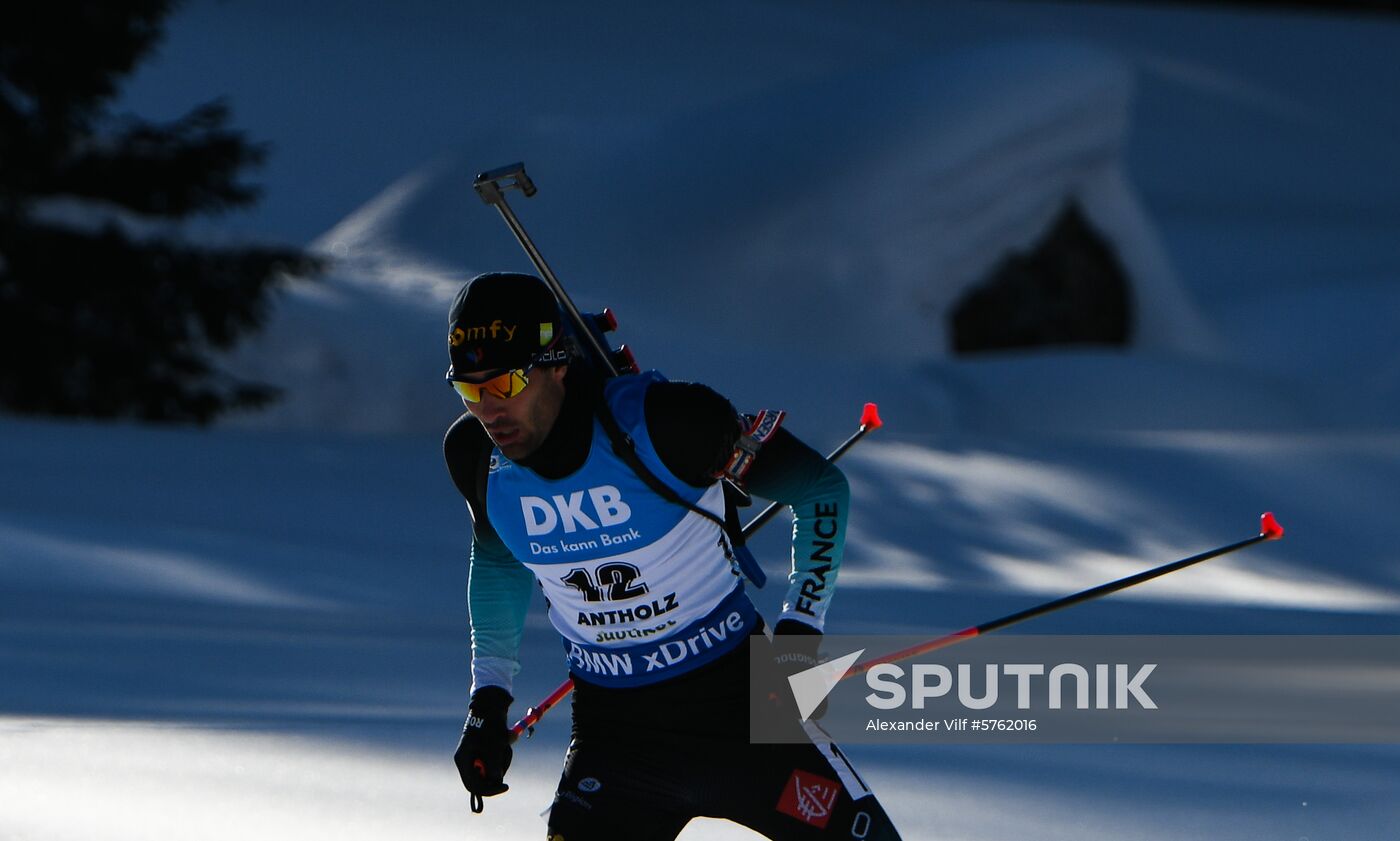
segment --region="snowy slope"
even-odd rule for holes
[[[1038,630],[1066,633],[1400,633],[1400,562],[1388,529],[1400,501],[1400,238],[1400,173],[1391,154],[1400,124],[1381,103],[1396,87],[1400,26],[1310,16],[1017,3],[738,4],[660,14],[623,4],[612,15],[551,2],[525,6],[535,50],[485,49],[486,21],[516,21],[507,7],[247,4],[239,8],[192,3],[130,101],[174,109],[212,84],[231,91],[241,123],[277,141],[266,211],[229,224],[315,242],[341,261],[332,279],[289,296],[275,330],[240,363],[294,387],[278,413],[205,432],[0,419],[0,839],[538,837],[567,736],[565,709],[516,753],[511,792],[471,817],[450,763],[468,685],[463,597],[468,520],[440,464],[439,432],[459,409],[440,381],[445,299],[476,270],[527,267],[499,220],[469,192],[472,171],[524,158],[542,191],[516,208],[584,306],[614,305],[644,362],[719,385],[741,404],[787,406],[793,428],[821,448],[847,435],[864,400],[878,399],[888,424],[845,461],[856,502],[833,631],[935,634],[1244,536],[1273,508],[1289,537],[1041,621]],[[910,839],[1390,839],[1399,823],[1396,746],[1210,746],[868,747],[849,751]],[[1148,345],[1129,352],[1068,351],[965,362],[947,358],[922,302],[936,310],[1008,246],[1026,242],[1067,195],[1081,198],[1127,256],[1150,303]],[[562,677],[556,638],[536,609],[527,630],[521,704],[540,698]],[[770,526],[756,546],[771,575],[783,573],[783,528]],[[699,821],[683,839],[752,838],[735,827]],[[757,300],[756,315],[727,320],[713,298]]]
[[[0,489],[0,711],[0,831],[17,838],[141,837],[357,837],[411,832],[420,837],[537,837],[569,730],[562,710],[518,754],[510,793],[480,818],[469,816],[449,764],[467,685],[464,609],[466,516],[443,474],[433,436],[375,439],[283,433],[187,432],[4,421],[4,475],[19,478]],[[858,511],[831,629],[844,632],[931,633],[1002,615],[1043,599],[1250,534],[1260,507],[1277,506],[1291,532],[1287,539],[1037,623],[1052,632],[1395,633],[1400,629],[1400,568],[1382,530],[1400,480],[1400,436],[1179,434],[1137,438],[1022,441],[972,437],[937,449],[891,436],[862,444],[848,464]],[[1043,838],[1267,839],[1296,827],[1346,827],[1349,837],[1382,839],[1394,824],[1395,747],[1043,747],[853,748],[849,750],[910,837],[989,839],[1020,835],[1038,823]],[[564,675],[555,637],[538,605],[527,631],[519,697],[539,699]],[[781,573],[781,528],[773,527],[758,543],[769,572]],[[747,837],[735,828],[714,824],[688,829],[686,839]],[[757,599],[771,613],[779,593],[768,587]]]

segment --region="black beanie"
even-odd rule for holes
[[[558,347],[563,331],[562,312],[553,294],[545,283],[535,276],[515,273],[489,273],[477,276],[464,286],[452,304],[449,317],[449,345],[453,377],[514,368],[524,368],[532,364],[567,361],[563,353],[541,353]]]

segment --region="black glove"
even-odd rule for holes
[[[482,812],[481,798],[498,795],[508,790],[503,778],[510,765],[513,754],[509,730],[506,724],[507,713],[513,698],[505,689],[497,686],[485,686],[473,694],[462,736],[454,756],[463,784],[472,796],[472,808],[474,812]]]
[[[783,705],[791,704],[793,710],[797,709],[787,677],[819,665],[818,651],[822,638],[822,632],[798,620],[782,619],[775,625],[773,641],[773,659],[781,684],[778,700]],[[827,710],[827,703],[824,698],[808,718],[813,721],[822,718]]]

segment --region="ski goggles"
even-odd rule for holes
[[[522,369],[511,369],[480,382],[469,382],[455,378],[450,369],[447,376],[449,383],[464,401],[471,403],[480,403],[483,393],[488,393],[495,397],[505,399],[516,396],[522,392],[529,383],[529,373],[536,366],[532,364]]]

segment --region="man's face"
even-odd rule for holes
[[[529,372],[529,383],[521,392],[510,398],[502,398],[483,392],[481,401],[477,403],[463,402],[469,413],[480,420],[494,444],[509,459],[517,461],[528,456],[538,448],[547,436],[558,416],[564,397],[563,379],[568,366],[535,368]]]

